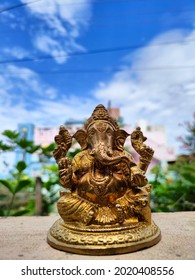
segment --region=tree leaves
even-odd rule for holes
[[[27,149],[27,148],[32,146],[33,145],[33,141],[30,141],[24,138],[20,138],[22,139],[18,139],[16,142],[16,143],[19,147],[23,149]]]
[[[0,209],[0,216],[6,216],[5,211],[2,209]]]
[[[2,152],[8,151],[12,151],[13,149],[13,147],[2,142],[4,141],[0,140],[0,151],[4,151]]]
[[[12,216],[21,216],[26,214],[30,212],[30,210],[28,209],[22,209],[24,210],[20,210],[13,213]]]
[[[14,140],[18,138],[19,137],[19,133],[15,131],[10,130],[6,130],[1,134],[12,140]]]
[[[26,162],[25,164],[25,161],[19,161],[16,166],[16,168],[20,174],[22,172],[27,168]]]
[[[50,157],[54,155],[52,154],[55,147],[55,143],[51,143],[49,146],[45,147],[41,147],[42,154],[47,157]]]
[[[15,194],[23,189],[28,186],[30,186],[32,181],[29,179],[22,179],[18,181],[11,181],[13,182],[3,179],[0,180],[0,184],[1,184],[5,187],[13,194]]]
[[[151,202],[152,210],[157,212],[161,211],[165,212],[176,211],[194,211],[195,209],[195,168],[194,170],[195,165],[194,161],[187,162],[182,162],[179,160],[173,165],[168,167],[168,169],[166,172],[158,167],[153,168],[153,174],[155,175],[155,179],[149,182],[152,184],[151,198]]]
[[[186,180],[192,184],[194,184],[194,188],[195,186],[195,176],[189,173],[185,173],[187,172],[183,173],[182,174],[183,178],[185,178],[185,180]]]
[[[41,149],[41,146],[39,145],[32,145],[26,149],[27,152],[31,154],[32,154],[36,152],[40,149]]]
[[[183,148],[188,151],[191,155],[195,156],[195,111],[193,115],[193,120],[190,122],[185,122],[183,125],[186,129],[188,133],[187,135],[179,137],[178,140],[183,144],[182,147]]]
[[[9,181],[4,179],[0,179],[0,184],[1,184],[5,187],[12,193],[14,192],[12,185]]]
[[[19,192],[20,191],[31,184],[31,180],[29,179],[25,179],[18,181],[18,182],[15,189],[15,193]]]

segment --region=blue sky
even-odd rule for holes
[[[5,129],[16,129],[19,122],[31,122],[38,126],[58,126],[64,123],[68,118],[83,119],[89,116],[96,105],[102,102],[106,107],[109,99],[113,106],[120,106],[125,122],[134,125],[139,119],[145,119],[151,124],[164,124],[167,128],[169,143],[178,145],[175,139],[183,133],[182,127],[178,124],[191,120],[195,105],[195,2],[191,0],[184,1],[180,0],[85,0],[1,0],[0,7],[0,107],[1,132]],[[32,2],[21,7],[6,10],[7,8]]]

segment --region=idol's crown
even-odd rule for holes
[[[105,121],[111,124],[112,126],[115,130],[119,129],[119,128],[116,122],[109,114],[108,110],[101,104],[94,109],[94,110],[91,116],[85,123],[85,129],[89,129],[87,128],[92,125],[95,121],[99,121],[100,120]]]

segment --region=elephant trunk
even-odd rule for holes
[[[108,151],[108,147],[100,143],[93,151],[93,152],[95,159],[99,161],[102,165],[106,165],[108,166],[112,165],[117,164],[123,160],[125,160],[129,162],[129,160],[125,155],[121,156],[111,156],[108,154],[112,154],[110,150],[110,148]]]

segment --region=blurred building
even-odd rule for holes
[[[35,128],[33,124],[27,123],[20,123],[22,124],[18,124],[18,132],[20,133],[20,137],[21,139],[24,138],[29,141],[34,141],[34,132]],[[24,160],[28,166],[31,162],[31,154],[27,153],[25,153],[23,149],[19,148],[17,148],[16,151],[16,162]]]
[[[145,121],[139,121],[134,127],[127,125],[123,128],[130,134],[137,128],[135,127],[140,127],[143,133],[147,138],[146,142],[145,143],[146,145],[151,147],[154,151],[154,155],[150,165],[149,170],[154,166],[161,163],[168,162],[166,163],[172,162],[176,160],[176,153],[174,147],[169,146],[167,142],[166,128],[164,126],[160,125],[151,125],[149,124]],[[133,156],[138,163],[139,157],[139,156],[136,152],[131,145],[130,139],[128,137],[128,139],[125,144],[125,145]]]
[[[59,130],[59,127],[55,126],[57,127],[35,127],[34,130],[34,139],[35,145],[40,145],[44,147],[46,147],[50,145],[50,144],[54,142],[54,137],[58,134]],[[83,127],[84,120],[75,120],[71,119],[71,120],[66,121],[64,125],[71,135],[72,135],[79,129]]]
[[[64,125],[65,125],[66,129],[68,129],[69,133],[72,135],[74,135],[77,131],[77,130],[82,128],[85,121],[86,120],[80,120],[70,119],[66,121]]]
[[[118,107],[112,107],[111,104],[111,100],[110,102],[109,100],[107,109],[109,114],[112,118],[116,120],[119,125],[122,126],[124,125],[124,121],[122,116],[120,114],[120,108]]]
[[[46,147],[50,145],[50,144],[54,142],[54,138],[56,134],[57,135],[59,131],[59,128],[57,127],[35,127],[34,130],[34,141],[35,145],[40,145],[44,147]]]

